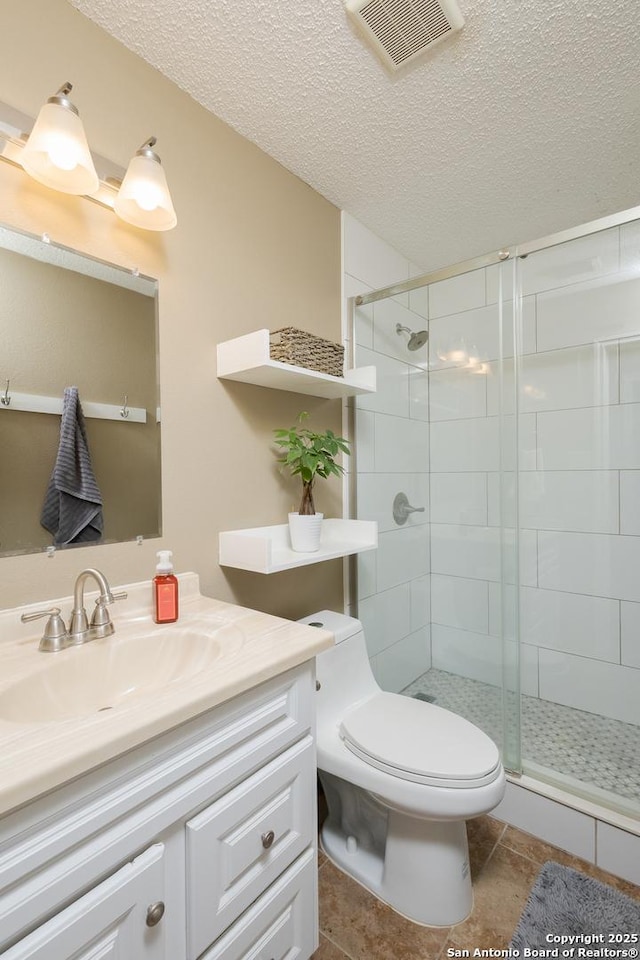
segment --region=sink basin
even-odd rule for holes
[[[244,643],[243,633],[238,627],[221,621],[213,626],[210,619],[199,624],[148,627],[148,632],[111,637],[68,648],[56,655],[42,654],[42,668],[0,691],[0,719],[21,723],[39,723],[81,718],[113,709],[180,681],[187,680],[207,670],[218,661],[238,651]]]

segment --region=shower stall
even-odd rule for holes
[[[501,747],[505,766],[631,818],[640,816],[640,209],[353,299],[353,346],[356,365],[375,364],[378,372],[378,394],[355,400],[355,488],[357,517],[379,520],[380,549],[357,559],[357,614],[364,623],[373,670],[383,687],[431,700],[468,718],[492,736]],[[394,518],[393,502],[404,504]]]

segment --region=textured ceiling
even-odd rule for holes
[[[519,241],[533,239],[639,203],[640,161],[638,54],[640,47],[640,1],[629,0],[457,0],[466,21],[463,31],[391,78],[351,28],[341,0],[72,0],[73,5],[175,82],[180,87],[340,207],[344,208],[426,271]]]

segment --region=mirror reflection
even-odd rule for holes
[[[111,542],[160,536],[161,512],[160,481],[160,411],[157,366],[157,282],[17,231],[0,228],[0,555],[34,552],[52,546]]]

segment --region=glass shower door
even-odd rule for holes
[[[514,500],[525,557],[518,576],[522,677],[523,770],[594,800],[637,815],[640,810],[640,222],[631,222],[529,252],[510,265],[516,305],[517,359],[513,393],[519,452],[517,495]]]

